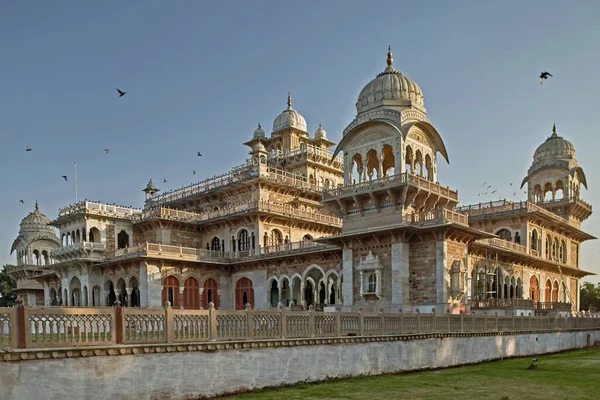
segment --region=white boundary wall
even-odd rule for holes
[[[586,347],[600,340],[600,331],[590,331],[539,333],[512,335],[431,338],[402,341],[358,342],[359,343],[271,347],[239,350],[178,352],[159,354],[81,357],[13,362],[0,362],[0,386],[3,399],[110,399],[114,400],[173,399],[187,399],[227,392],[314,380],[351,375],[391,373],[426,368],[441,368],[517,356],[530,356]]]

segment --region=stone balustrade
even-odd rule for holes
[[[236,311],[216,310],[211,302],[208,310],[173,310],[168,303],[164,310],[124,308],[118,304],[113,308],[24,307],[20,305],[14,308],[0,308],[0,344],[7,349],[67,348],[101,345],[187,343],[217,341],[254,341],[262,339],[317,338],[356,336],[362,337],[392,335],[398,336],[443,333],[488,333],[530,331],[555,331],[569,329],[600,329],[600,318],[582,318],[547,316],[542,317],[488,316],[437,314],[423,314],[343,312],[325,312],[307,311],[290,311],[282,308],[278,311],[256,311],[247,306],[246,310]]]
[[[404,173],[388,176],[351,185],[344,186],[323,191],[323,201],[342,198],[371,192],[375,190],[383,190],[407,184],[453,200],[458,202],[458,192],[413,174],[406,172]]]
[[[145,210],[134,217],[134,222],[137,223],[157,219],[164,219],[183,222],[196,223],[207,222],[223,218],[227,218],[235,215],[258,211],[281,215],[288,217],[292,217],[308,221],[340,227],[342,226],[342,220],[334,216],[322,213],[305,211],[288,205],[272,202],[265,200],[252,201],[236,204],[229,204],[218,210],[200,213],[196,213],[168,208],[163,207]]]
[[[107,247],[104,243],[86,242],[80,242],[69,245],[57,248],[51,250],[51,257],[59,261],[64,258],[76,256],[86,257],[92,252],[99,252],[103,253]]]
[[[59,210],[58,219],[77,214],[91,214],[129,219],[134,215],[141,212],[141,210],[135,208],[112,205],[84,200]]]

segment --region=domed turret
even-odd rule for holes
[[[587,190],[587,181],[584,171],[578,164],[574,145],[557,134],[556,125],[553,125],[552,133],[536,150],[533,157],[533,162],[520,186],[528,185],[528,201],[536,203],[557,214],[583,221],[591,214],[591,206],[580,199],[580,188],[582,184]]]
[[[305,132],[307,131],[307,127],[306,122],[303,116],[291,107],[292,103],[291,96],[292,95],[288,94],[287,109],[277,116],[273,123],[273,132],[278,132],[284,129],[289,128],[294,128],[299,130]]]
[[[258,142],[253,148],[253,152],[264,152],[266,153],[267,151],[264,145],[260,142]]]
[[[54,233],[54,228],[49,225],[51,221],[48,217],[39,211],[39,206],[36,200],[35,210],[22,219],[20,226],[20,233],[29,232],[34,232],[41,231],[50,232]]]
[[[326,131],[322,128],[321,124],[319,124],[319,128],[316,130],[314,135],[315,139],[316,140],[320,140],[327,139],[326,135]]]
[[[383,106],[390,108],[404,109],[413,107],[421,111],[425,112],[424,103],[424,97],[420,88],[414,81],[408,78],[398,71],[392,66],[393,60],[391,50],[392,49],[388,48],[387,61],[387,68],[374,79],[365,86],[360,93],[356,105],[357,115],[375,108]]]
[[[18,236],[13,243],[11,250],[11,254],[17,250],[17,265],[32,264],[47,265],[49,262],[49,257],[50,251],[54,248],[59,247],[60,243],[54,227],[50,225],[51,221],[48,217],[39,211],[39,207],[36,200],[35,210],[22,219]]]
[[[265,133],[261,126],[260,122],[258,125],[258,127],[254,132],[254,139],[262,140],[266,138]]]
[[[534,163],[555,159],[576,160],[576,152],[573,144],[557,134],[555,123],[552,130],[552,135],[548,137],[546,141],[537,148],[534,154]]]

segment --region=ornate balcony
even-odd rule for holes
[[[287,255],[313,252],[336,249],[338,247],[307,241],[301,241],[242,251],[230,252],[213,251],[209,250],[153,243],[144,243],[128,248],[121,249],[107,253],[106,258],[107,261],[114,261],[127,258],[150,257],[187,261],[206,262],[228,265],[258,259],[283,256]]]
[[[85,200],[71,205],[67,207],[60,209],[58,214],[58,218],[52,222],[53,226],[55,224],[79,215],[96,215],[100,216],[124,219],[130,219],[135,215],[141,213],[141,210],[133,208],[106,204],[97,202],[93,202]]]
[[[503,298],[499,299],[491,298],[486,299],[474,299],[470,300],[471,309],[534,309],[534,302],[533,300],[517,298]]]
[[[57,248],[52,250],[51,255],[57,262],[62,262],[75,259],[86,259],[94,261],[103,260],[106,248],[104,243],[81,242],[66,246]]]

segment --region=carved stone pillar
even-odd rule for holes
[[[124,306],[131,307],[132,307],[131,298],[132,290],[134,290],[130,287],[126,287],[126,305]]]
[[[184,291],[184,287],[179,286],[179,297],[180,309],[184,309],[184,295],[183,297]]]

